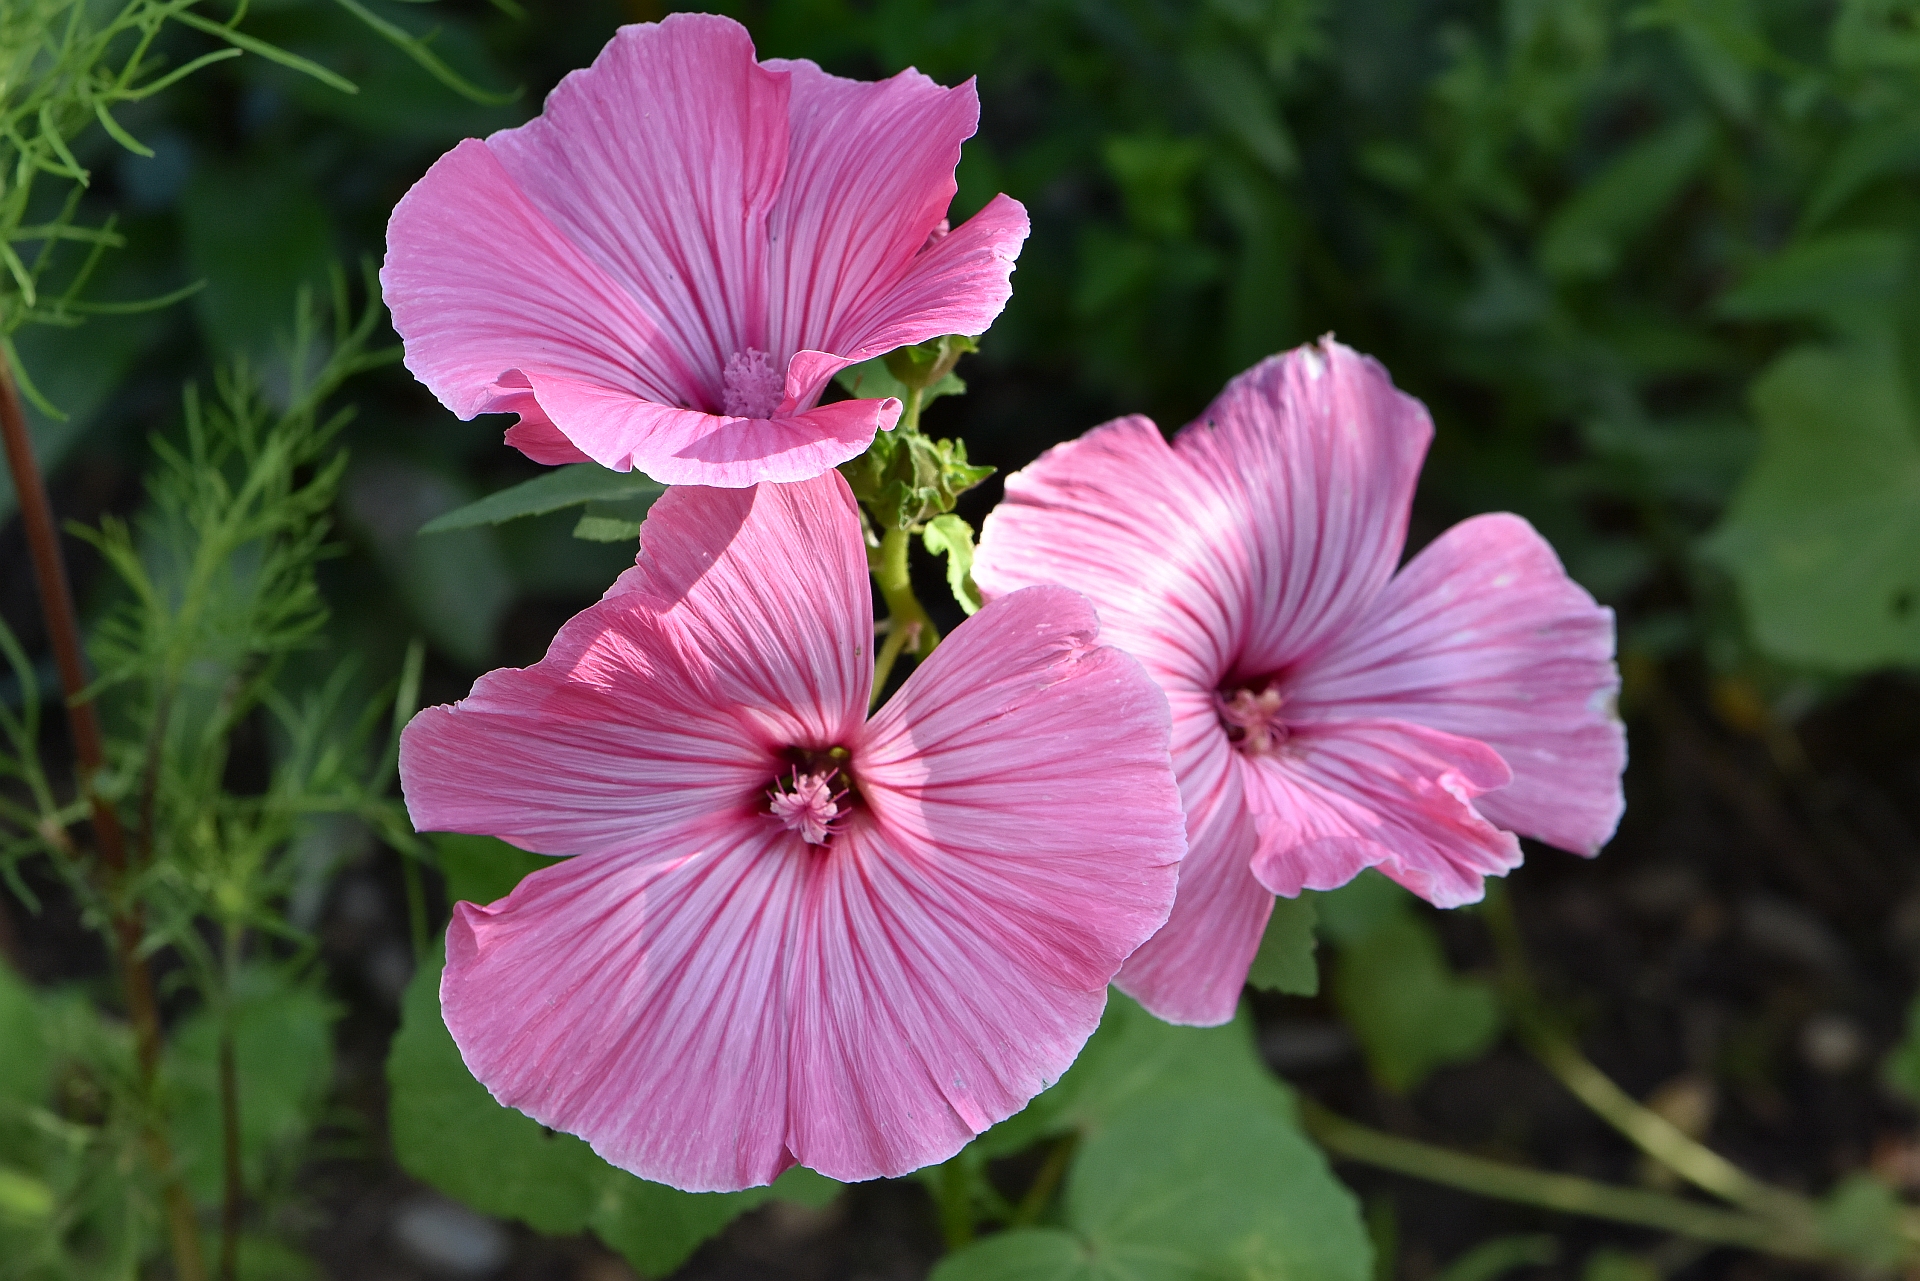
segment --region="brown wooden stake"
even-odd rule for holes
[[[105,765],[103,741],[96,709],[86,696],[87,676],[72,591],[44,479],[34,454],[23,409],[9,362],[0,357],[0,430],[30,551],[48,639],[60,675],[76,762],[77,784],[88,801],[96,846],[104,872],[100,888],[110,907],[112,944],[121,979],[149,1108],[161,1050],[158,1010],[151,974],[139,950],[144,931],[138,904],[126,901],[127,859],[125,833],[113,805],[98,791],[97,780]],[[150,1114],[146,1126],[146,1145],[163,1183],[175,1269],[180,1281],[202,1281],[204,1274],[197,1219],[175,1168],[163,1120]]]

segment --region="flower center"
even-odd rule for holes
[[[776,781],[769,793],[768,814],[789,830],[798,832],[807,844],[826,846],[835,830],[834,823],[845,813],[839,803],[847,795],[844,789],[836,793],[831,785],[836,774],[799,773],[797,767],[785,783]]]
[[[1279,715],[1284,700],[1276,684],[1270,682],[1258,689],[1244,687],[1231,690],[1216,691],[1214,698],[1217,714],[1230,740],[1246,755],[1259,756],[1274,752],[1286,739],[1289,731]]]
[[[760,419],[771,418],[784,395],[784,377],[773,365],[768,353],[750,348],[735,353],[729,358],[723,373],[723,411],[727,416]]]

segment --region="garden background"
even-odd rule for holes
[[[860,78],[915,66],[947,84],[978,75],[983,123],[961,161],[955,223],[1004,189],[1033,213],[1008,310],[959,370],[968,392],[929,404],[924,425],[1005,473],[1111,415],[1145,411],[1170,430],[1257,358],[1328,333],[1378,358],[1437,421],[1409,548],[1479,511],[1517,511],[1550,537],[1574,577],[1617,612],[1630,750],[1625,824],[1596,863],[1536,847],[1491,907],[1440,914],[1368,885],[1321,905],[1318,995],[1252,994],[1254,1045],[1303,1098],[1366,1125],[1450,1149],[1659,1192],[1676,1183],[1588,1110],[1528,1051],[1533,1020],[1563,1027],[1625,1092],[1757,1176],[1828,1201],[1847,1251],[1870,1271],[1888,1194],[1920,1195],[1920,1052],[1901,1048],[1920,971],[1920,100],[1920,7],[1909,0],[953,0],[774,0],[716,7],[748,24],[763,57],[806,57]],[[265,44],[112,111],[137,150],[90,126],[71,145],[92,179],[68,216],[119,235],[74,300],[121,303],[205,285],[159,309],[28,308],[13,285],[6,316],[58,515],[90,526],[143,509],[158,435],[180,437],[183,385],[241,356],[276,414],[298,403],[314,353],[392,343],[383,318],[293,351],[296,302],[332,297],[335,264],[352,307],[395,200],[454,141],[521,122],[622,23],[662,16],[651,3],[255,0],[238,29]],[[921,1277],[958,1231],[938,1178],[809,1191],[706,1224],[623,1229],[561,1209],[506,1215],[471,1186],[513,1174],[458,1113],[389,1120],[389,1049],[449,903],[495,886],[489,851],[455,842],[415,850],[364,816],[338,812],[294,823],[276,849],[275,920],[234,989],[248,1112],[244,1276],[618,1278],[627,1264],[688,1277]],[[354,405],[319,584],[328,618],[268,666],[274,697],[358,707],[415,678],[422,703],[453,701],[487,667],[525,664],[632,559],[632,544],[574,537],[580,508],[423,536],[422,524],[541,470],[499,442],[505,420],[458,423],[396,365],[366,361],[329,403]],[[1343,1160],[1382,1278],[1633,1280],[1826,1276],[1820,1267],[1482,1197]],[[0,954],[49,1026],[63,1001],[116,1008],[108,958],[70,883],[16,842],[0,916]],[[195,1124],[213,1122],[210,1049],[177,948],[154,951],[190,1187],[217,1205],[218,1169],[191,1166]],[[11,490],[0,496],[0,612],[27,656],[4,693],[14,713],[57,687]],[[9,112],[53,23],[116,5],[7,0],[0,13]],[[217,786],[242,797],[268,789],[289,740],[260,709],[233,722]],[[63,1187],[0,1132],[0,1244],[42,1230],[29,1184]],[[110,540],[67,540],[83,617],[109,621],[127,596]],[[1046,1176],[1046,1154],[1006,1153],[969,1175],[1011,1196]],[[173,67],[227,46],[219,33],[170,22],[154,45]],[[69,1073],[48,1115],[102,1127]],[[10,227],[57,219],[65,195],[43,187]],[[87,245],[60,240],[46,279],[70,282]],[[24,1258],[0,1246],[0,1276],[63,1275]],[[975,527],[1000,492],[996,477],[960,501]],[[71,750],[51,712],[40,745],[56,766]],[[423,1177],[504,1218],[463,1217]],[[160,1257],[159,1228],[132,1225],[133,1254]],[[96,1172],[79,1181],[104,1205],[123,1194]],[[81,1260],[92,1206],[65,1225]],[[922,599],[947,598],[930,557]]]

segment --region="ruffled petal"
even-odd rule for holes
[[[1233,638],[1238,656],[1235,675],[1251,679],[1275,674],[1316,654],[1347,631],[1386,585],[1399,559],[1418,472],[1433,429],[1421,403],[1395,389],[1381,365],[1328,338],[1319,343],[1270,358],[1233,380],[1199,420],[1182,431],[1174,446],[1210,493],[1201,537],[1232,546],[1231,556],[1250,561],[1245,597],[1236,603]]]
[[[766,228],[775,252],[768,303],[770,350],[784,356],[811,351],[851,355],[844,345],[857,336],[848,323],[867,315],[908,270],[953,199],[961,144],[976,130],[980,106],[972,81],[950,90],[911,68],[878,83],[832,77],[810,61],[768,60],[766,69],[790,76],[790,141],[785,183],[768,217]]]
[[[957,630],[876,717],[853,763],[865,808],[824,858],[797,953],[790,1002],[795,1057],[790,1146],[801,1161],[839,1179],[897,1174],[948,1157],[986,1127],[1017,1110],[1067,1068],[1100,1019],[1107,985],[1126,955],[1165,921],[1184,844],[1180,807],[1167,756],[1166,702],[1136,663],[1097,640],[1093,610],[1073,592],[1041,588],[998,600]]]
[[[837,472],[810,481],[745,490],[673,489],[655,504],[643,526],[638,562],[604,599],[565,624],[540,664],[484,675],[462,703],[421,711],[403,733],[400,764],[404,794],[417,829],[485,832],[550,855],[644,850],[664,831],[724,814],[758,823],[769,781],[786,767],[784,749],[852,744],[863,721],[871,680],[871,599],[853,500]]]
[[[758,66],[747,30],[727,18],[677,13],[656,24],[622,26],[590,67],[565,76],[533,122],[492,135],[486,143],[519,187],[557,229],[623,286],[654,323],[668,363],[682,373],[658,403],[717,412],[723,407],[722,373],[733,353],[767,347],[768,214],[787,174],[789,78]]]
[[[1111,422],[1054,448],[1006,480],[1004,500],[986,517],[973,569],[975,581],[989,598],[1030,586],[1055,583],[1083,592],[1098,604],[1103,640],[1133,653],[1166,688],[1212,688],[1235,657],[1232,645],[1250,559],[1242,542],[1231,536],[1230,513],[1223,511],[1149,419],[1136,416]]]
[[[795,481],[815,477],[866,451],[878,430],[892,429],[902,410],[895,398],[838,401],[784,418],[752,419],[711,414],[644,402],[591,384],[536,375],[531,380],[542,407],[569,426],[567,435],[587,457],[617,471],[636,469],[666,484],[740,488],[766,481]]]
[[[1260,847],[1252,862],[1252,873],[1272,892],[1291,897],[1304,889],[1334,889],[1370,865],[1441,908],[1480,900],[1485,875],[1503,875],[1522,861],[1517,839],[1488,822],[1476,808],[1475,798],[1506,785],[1512,776],[1498,754],[1480,742],[1404,722],[1374,719],[1294,728],[1281,752],[1245,761],[1247,797],[1260,822]]]
[[[851,311],[838,324],[829,347],[836,355],[802,350],[789,366],[789,395],[814,395],[840,367],[947,334],[979,335],[989,328],[1011,296],[1010,274],[1030,227],[1026,210],[1019,202],[999,194],[975,216],[925,248],[893,287],[860,311]]]
[[[442,1013],[470,1071],[501,1101],[555,1129],[582,1136],[608,1162],[646,1178],[690,1191],[729,1190],[768,1183],[794,1161],[786,1146],[789,1023],[782,999],[783,978],[813,856],[797,837],[759,815],[757,821],[650,837],[645,857],[613,855],[571,860],[527,876],[508,898],[487,907],[455,904],[441,986]]]
[[[468,139],[443,156],[397,205],[388,227],[388,250],[381,274],[384,296],[404,343],[406,366],[453,412],[464,419],[483,412],[528,411],[513,398],[528,395],[523,371],[581,382],[628,399],[677,403],[687,372],[662,344],[659,330],[628,290],[557,230],[509,177],[489,145]]]
[[[1511,784],[1476,801],[1478,811],[1504,827],[1582,854],[1593,855],[1611,837],[1625,805],[1621,782],[1626,756],[1625,731],[1613,707],[1618,688],[1612,614],[1567,577],[1551,547],[1520,517],[1497,513],[1465,521],[1445,533],[1406,565],[1341,647],[1301,671],[1290,690],[1289,711],[1307,719],[1395,717],[1484,742],[1498,752],[1513,772]]]
[[[1189,852],[1181,866],[1177,897],[1166,925],[1128,959],[1115,984],[1163,1021],[1183,1025],[1214,1026],[1233,1018],[1247,975],[1272,910],[1274,896],[1248,870],[1257,846],[1255,822],[1245,804],[1239,759],[1228,745],[1209,704],[1192,694],[1170,696],[1174,719],[1174,761],[1185,807]]]

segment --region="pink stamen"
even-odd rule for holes
[[[771,419],[784,396],[784,377],[773,365],[768,353],[750,348],[730,356],[723,372],[723,410],[726,415],[754,419]]]
[[[1214,699],[1219,717],[1232,738],[1237,733],[1236,743],[1245,754],[1256,756],[1268,754],[1286,740],[1289,731],[1278,716],[1284,699],[1276,687],[1270,685],[1257,693],[1247,688],[1236,689],[1230,697],[1216,692]]]
[[[845,813],[837,803],[846,796],[845,790],[833,792],[831,782],[838,772],[801,774],[796,768],[787,787],[783,790],[777,783],[771,792],[768,812],[789,830],[798,831],[807,844],[826,845],[835,830],[833,824]]]

